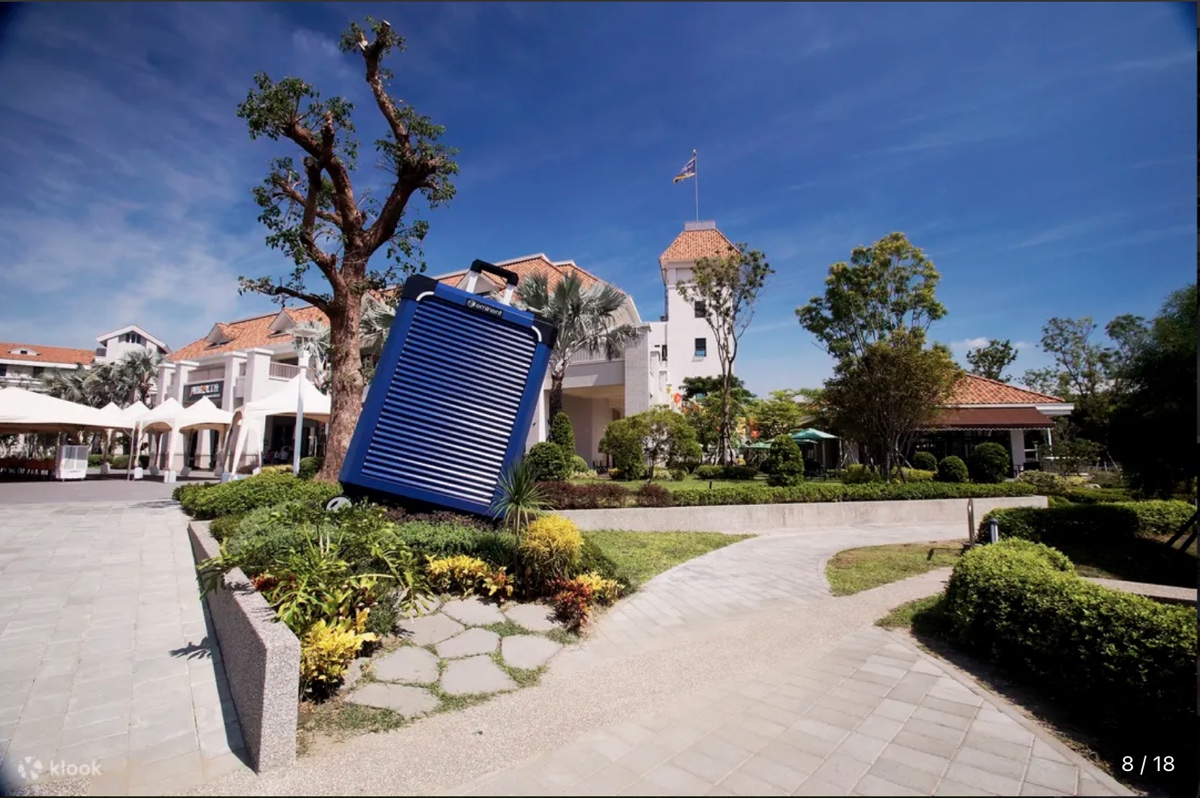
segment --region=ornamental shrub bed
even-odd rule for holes
[[[300,479],[290,473],[264,473],[252,477],[220,484],[188,484],[177,487],[172,495],[188,514],[199,519],[213,519],[225,515],[244,514],[259,508],[298,500],[318,507],[341,493],[340,486]]]
[[[998,664],[1114,728],[1129,726],[1148,734],[1184,730],[1194,723],[1195,706],[1183,697],[1194,695],[1197,652],[1194,608],[1164,605],[1145,598],[1104,588],[1080,578],[1064,555],[1042,544],[1015,539],[973,549],[955,566],[943,601],[953,638],[972,652]]]

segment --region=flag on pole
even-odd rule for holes
[[[696,152],[694,149],[692,158],[689,160],[672,182],[677,183],[688,178],[694,178],[696,175]]]

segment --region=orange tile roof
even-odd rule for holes
[[[8,343],[0,342],[0,360],[20,361],[34,363],[54,363],[91,364],[95,358],[95,352],[90,350],[20,343]],[[24,355],[20,354],[14,354],[13,350],[25,349],[37,354]]]
[[[956,405],[999,404],[1044,404],[1063,403],[1062,399],[980,376],[967,373],[959,381],[949,404]]]
[[[273,334],[270,328],[279,311],[239,321],[218,323],[217,325],[229,340],[222,344],[210,345],[205,338],[199,339],[177,350],[167,357],[169,361],[193,360],[214,355],[281,343],[291,344],[292,338],[290,334]],[[307,320],[328,323],[324,313],[314,307],[308,306],[287,308],[288,316],[298,323]]]
[[[686,230],[679,234],[659,259],[660,263],[673,262],[694,261],[707,257],[719,257],[736,250],[733,244],[718,230],[714,228],[701,230]]]
[[[522,281],[539,274],[546,275],[548,291],[553,291],[563,278],[573,276],[580,281],[581,287],[585,290],[605,282],[571,261],[551,262],[543,253],[509,262],[501,262],[496,265],[515,272]],[[468,270],[464,269],[441,277],[439,281],[457,287]],[[491,280],[502,285],[501,278],[484,273]]]

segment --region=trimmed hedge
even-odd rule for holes
[[[1117,538],[1170,536],[1195,513],[1194,506],[1182,501],[1146,501],[1102,504],[1057,506],[1045,508],[1004,508],[991,511],[984,518],[979,527],[980,540],[984,535],[985,524],[993,518],[999,523],[1001,538],[1018,538],[1035,542],[1054,542],[1065,537],[1092,537]]]
[[[534,444],[526,455],[524,462],[533,472],[535,481],[555,481],[568,479],[572,473],[572,467],[566,451],[560,445],[547,441]]]
[[[242,515],[259,508],[298,500],[321,508],[330,499],[342,493],[339,485],[302,480],[290,473],[264,473],[255,476],[220,484],[188,484],[177,487],[171,496],[182,504],[185,512],[199,519],[212,519],[227,515]]]
[[[1048,547],[1022,540],[1008,540],[970,550],[955,566],[943,601],[952,634],[966,648],[1044,687],[1050,694],[1066,698],[1107,724],[1165,731],[1173,727],[1187,728],[1194,722],[1195,706],[1180,697],[1194,694],[1197,652],[1194,608],[1164,605],[1149,599],[1104,588],[1080,578],[1061,554]]]
[[[664,497],[657,493],[632,492],[618,484],[602,482],[582,485],[558,482],[541,484],[548,505],[555,510],[591,509],[636,506],[698,506],[752,504],[985,498],[1029,496],[1038,493],[1032,487],[1013,482],[994,485],[954,484],[924,481],[892,484],[877,483],[852,485],[834,483],[805,483],[790,487],[768,487],[761,483],[708,489],[680,489],[667,492],[669,503],[663,504]]]
[[[913,468],[925,471],[936,472],[938,464],[937,458],[932,452],[924,451],[917,451],[914,455],[911,461]]]
[[[320,471],[323,463],[323,458],[311,457],[305,457],[300,460],[298,475],[301,479],[310,480]]]
[[[745,480],[754,480],[759,472],[755,467],[743,465],[720,465],[709,464],[696,467],[694,474],[697,479],[704,480],[728,480],[732,481]]]
[[[966,465],[961,458],[952,455],[944,458],[939,462],[937,472],[937,480],[944,483],[951,484],[959,484],[968,482],[969,473]]]

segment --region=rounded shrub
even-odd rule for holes
[[[549,515],[536,519],[528,525],[520,540],[518,554],[526,579],[526,588],[534,592],[544,592],[554,580],[565,579],[578,568],[583,544],[583,538],[576,524],[563,516]]]
[[[579,475],[588,473],[590,469],[586,460],[582,457],[576,454],[571,456],[570,461],[572,473],[574,475]]]
[[[635,500],[638,506],[645,507],[667,507],[672,506],[672,494],[670,490],[661,486],[650,483],[646,483],[635,492]]]
[[[763,469],[768,475],[768,484],[774,487],[787,487],[797,485],[803,481],[804,469],[804,463],[802,453],[797,443],[789,435],[783,434],[776,437],[771,444],[771,450]]]
[[[975,446],[970,456],[969,475],[974,482],[984,484],[994,484],[1002,482],[1009,476],[1011,469],[1011,463],[1009,452],[1000,444],[992,442],[986,442]]]
[[[551,422],[549,441],[559,445],[569,455],[575,454],[575,441],[572,424],[568,415],[561,411],[556,413]]]
[[[966,464],[960,458],[952,455],[944,458],[938,463],[937,474],[937,481],[947,483],[967,483],[969,474]]]
[[[323,462],[323,458],[311,457],[305,457],[300,460],[298,476],[302,479],[306,480],[310,480],[319,472]]]
[[[571,464],[562,447],[549,441],[536,443],[526,455],[525,460],[532,472],[534,481],[561,481],[569,479],[571,475]]]
[[[911,461],[913,468],[924,471],[936,472],[938,465],[937,458],[931,452],[925,451],[917,451],[914,455]]]

